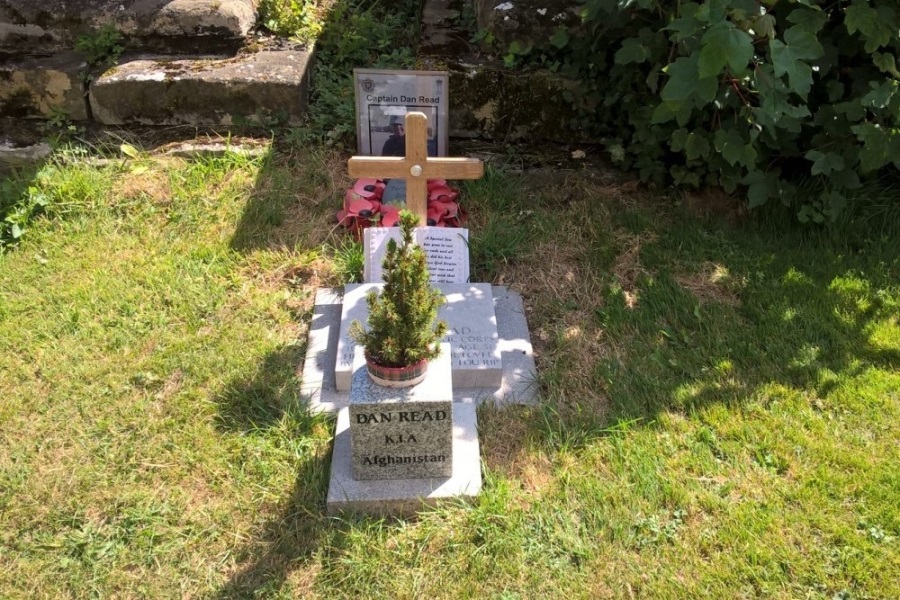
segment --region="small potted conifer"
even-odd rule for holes
[[[447,332],[447,323],[436,320],[438,309],[446,302],[440,292],[431,287],[424,250],[414,243],[414,231],[419,219],[412,213],[404,209],[400,214],[401,244],[392,239],[388,241],[383,264],[384,286],[380,294],[373,290],[367,297],[369,330],[365,330],[359,321],[353,321],[350,330],[351,338],[364,347],[369,376],[378,384],[393,387],[413,386],[425,378],[428,362],[440,354],[439,341]]]

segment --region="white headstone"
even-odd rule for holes
[[[422,227],[416,229],[416,243],[425,250],[431,283],[466,283],[470,276],[468,241],[468,230],[462,228]],[[401,233],[398,227],[381,227],[364,229],[364,281],[371,283],[383,283],[382,266],[388,240],[393,239],[399,244]]]

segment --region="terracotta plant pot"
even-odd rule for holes
[[[402,367],[387,367],[374,363],[366,353],[366,363],[369,376],[376,384],[387,387],[401,388],[414,386],[424,380],[427,374],[428,360],[424,359],[416,363]]]

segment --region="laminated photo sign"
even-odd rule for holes
[[[405,131],[404,118],[407,112],[421,112],[427,116],[427,156],[446,156],[448,152],[448,105],[448,73],[435,71],[409,71],[354,69],[356,99],[358,154],[369,156],[403,156],[405,148]]]

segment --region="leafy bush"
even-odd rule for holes
[[[365,0],[303,1],[267,0],[268,7],[292,5],[300,7],[318,6],[316,34],[316,64],[307,119],[307,127],[295,131],[293,136],[297,142],[322,141],[330,145],[347,144],[355,134],[355,114],[353,80],[353,68],[375,68],[394,69],[411,68],[414,62],[413,48],[418,30],[418,17],[419,3],[415,0],[405,0],[389,3],[382,3]],[[278,13],[269,8],[267,26],[275,31],[304,37],[309,28],[296,28],[288,18],[277,18],[272,15],[289,15],[290,11]]]
[[[323,26],[323,16],[327,11],[330,2],[314,0],[262,0],[259,8],[260,20],[269,30],[280,35],[292,36],[304,42],[312,41],[321,33]]]
[[[122,39],[121,33],[111,24],[107,24],[97,30],[80,36],[75,41],[75,49],[82,53],[89,67],[105,68],[115,64],[124,49],[121,43]]]
[[[560,27],[545,47],[528,49],[528,59],[582,80],[594,105],[582,104],[584,119],[575,125],[603,138],[613,158],[625,167],[636,169],[645,181],[695,187],[718,185],[730,192],[745,191],[751,208],[776,199],[796,210],[801,220],[831,221],[844,209],[849,193],[883,168],[900,167],[898,68],[894,57],[900,48],[900,8],[891,0],[837,2],[820,0],[708,0],[700,3],[645,0],[583,0],[580,33]],[[503,51],[521,61],[521,45]]]

